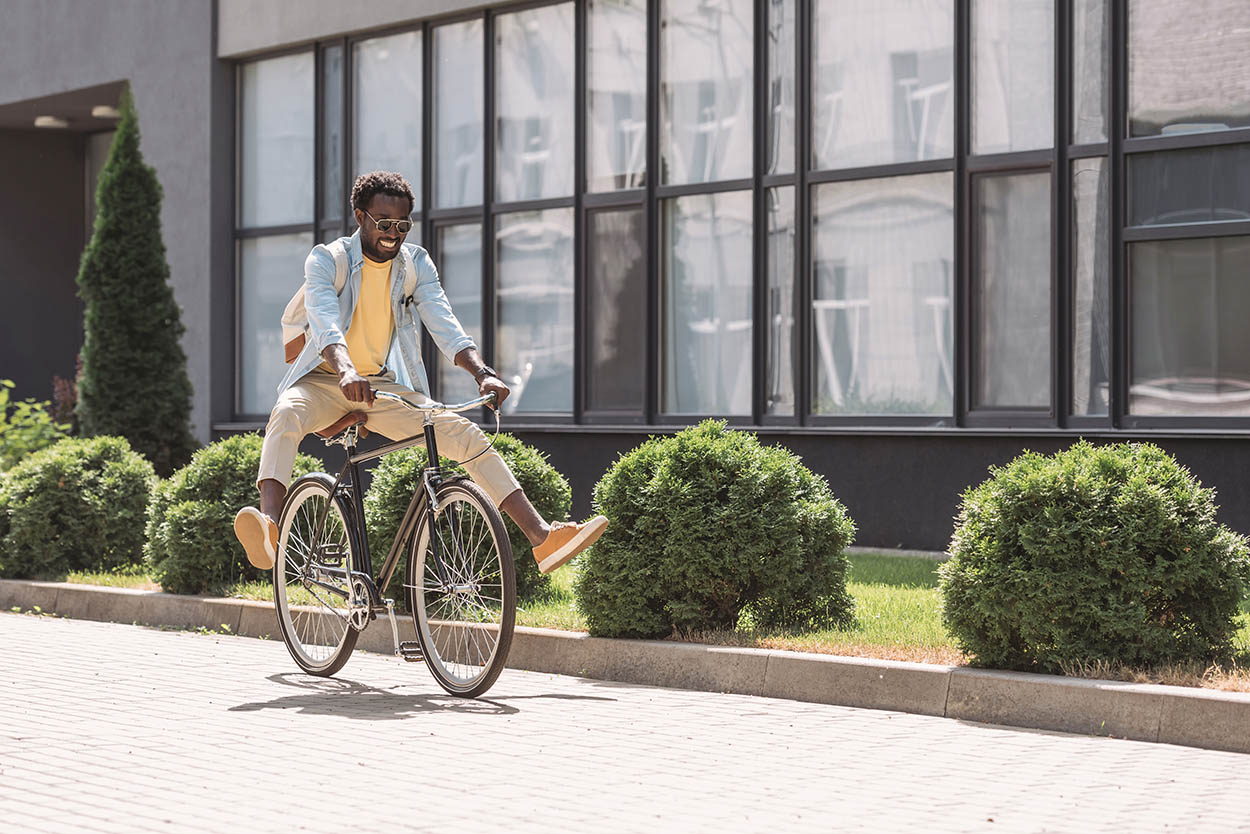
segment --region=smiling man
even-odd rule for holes
[[[298,445],[308,433],[358,422],[394,441],[421,433],[421,418],[400,404],[374,399],[374,390],[388,391],[418,401],[429,401],[428,381],[420,355],[420,320],[443,354],[475,379],[481,394],[495,393],[497,408],[509,396],[509,388],[483,360],[451,309],[429,254],[419,246],[404,243],[414,203],[411,187],[400,174],[376,171],[357,178],[350,198],[359,230],[338,242],[346,251],[350,271],[340,293],[335,291],[336,260],[327,245],[317,245],[305,262],[305,301],[308,325],[302,347],[282,383],[265,432],[257,481],[261,508],[247,507],[238,512],[233,527],[252,564],[267,571],[274,565],[278,535],[277,524],[291,477]],[[464,463],[469,475],[518,526],[533,545],[540,571],[547,573],[565,564],[600,536],[608,521],[600,515],[584,523],[548,523],[537,512],[498,453],[492,449],[478,456],[490,443],[478,426],[457,414],[443,413],[433,419],[440,453]],[[408,298],[403,291],[401,247],[409,252],[417,273],[415,289]]]

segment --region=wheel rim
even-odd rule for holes
[[[489,670],[499,648],[501,630],[505,618],[503,570],[495,531],[484,513],[467,494],[453,494],[447,498],[437,518],[422,525],[417,547],[419,587],[414,589],[417,626],[421,631],[427,662],[455,690],[468,690]],[[444,583],[429,555],[431,535],[436,539],[448,583]]]
[[[325,489],[315,484],[310,484],[294,497],[283,519],[279,540],[279,557],[274,566],[275,602],[288,644],[306,668],[317,669],[326,667],[335,659],[348,633],[348,590],[345,577],[351,562],[349,541],[343,517],[337,505],[331,501],[320,536],[315,535],[319,517],[325,511],[329,497]]]

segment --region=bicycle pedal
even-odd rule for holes
[[[412,641],[399,642],[398,655],[408,662],[422,662],[424,659],[422,651],[418,642]]]

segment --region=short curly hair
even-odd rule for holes
[[[374,197],[379,193],[408,199],[409,213],[413,210],[415,203],[413,191],[407,180],[397,172],[375,171],[358,176],[354,182],[351,193],[351,208],[364,211]]]

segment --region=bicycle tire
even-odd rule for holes
[[[347,620],[347,593],[346,577],[355,566],[358,547],[350,508],[332,492],[334,480],[326,473],[314,473],[300,478],[289,489],[281,516],[277,557],[272,572],[275,608],[284,641],[295,662],[308,674],[328,677],[341,669],[355,648],[359,633]],[[313,535],[317,520],[328,501],[330,505],[326,512],[320,535]]]
[[[427,665],[441,688],[453,695],[469,698],[480,696],[492,686],[505,666],[515,627],[516,588],[512,550],[500,512],[480,488],[462,477],[444,482],[437,491],[437,513],[428,507],[418,524],[409,555],[405,583],[416,632]],[[451,581],[444,584],[430,556],[430,540],[439,541],[441,562]]]

